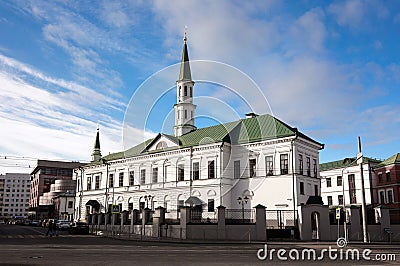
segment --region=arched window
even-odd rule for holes
[[[190,97],[193,97],[192,92],[192,87],[190,85]]]
[[[181,87],[180,85],[178,91],[179,97],[181,97]]]
[[[156,150],[166,148],[167,147],[167,143],[165,141],[161,141],[157,144],[156,149]]]
[[[184,96],[187,96],[187,86],[184,86]]]

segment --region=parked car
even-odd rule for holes
[[[4,220],[0,220],[0,224],[6,224]]]
[[[74,222],[70,224],[69,232],[72,234],[89,234],[89,225],[87,223],[83,222]]]
[[[66,220],[58,220],[56,223],[56,228],[59,230],[66,230],[70,228],[70,221]]]
[[[40,220],[32,220],[30,224],[30,225],[35,226],[39,226],[40,224]]]
[[[23,225],[30,225],[31,224],[31,220],[27,220],[29,219],[25,220],[24,219]]]

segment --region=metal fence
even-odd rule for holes
[[[266,225],[268,229],[282,229],[290,227],[296,227],[297,225],[296,221],[297,213],[298,212],[294,212],[291,210],[266,210]]]
[[[198,224],[199,223],[208,223],[206,224],[217,223],[218,221],[218,213],[216,209],[214,212],[205,212],[196,210],[192,210],[190,214],[190,222]]]
[[[226,209],[225,212],[225,216],[226,224],[231,224],[250,223],[255,223],[255,210],[251,209]]]

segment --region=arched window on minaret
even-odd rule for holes
[[[187,96],[187,86],[185,84],[184,89],[184,96]]]
[[[178,89],[179,97],[181,97],[181,86],[179,86],[179,91]]]
[[[190,95],[188,96],[193,97],[192,94],[192,87],[190,85],[189,89],[189,93]]]

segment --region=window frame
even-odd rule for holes
[[[192,175],[192,179],[195,180],[199,180],[200,178],[200,163],[198,162],[193,162],[192,168],[193,167],[192,173],[193,171]]]
[[[214,179],[216,178],[215,171],[215,160],[211,160],[209,161],[208,162],[208,179]]]
[[[272,176],[274,175],[273,170],[273,164],[274,162],[273,157],[272,155],[269,155],[265,156],[265,164],[266,172],[266,176]]]
[[[280,154],[280,174],[283,175],[289,174],[289,156],[286,152],[285,154]]]
[[[249,176],[250,178],[255,177],[256,177],[256,170],[257,162],[255,158],[251,158],[250,160],[249,158]]]
[[[234,179],[240,179],[240,160],[235,160],[234,163],[234,174],[233,172]]]

